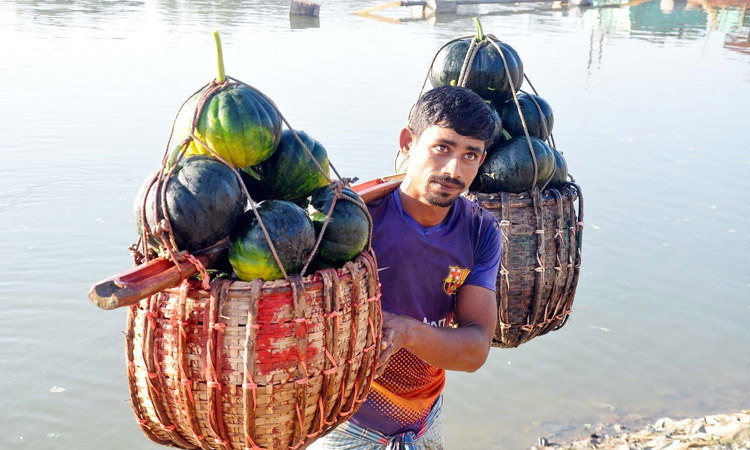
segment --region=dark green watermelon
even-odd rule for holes
[[[303,209],[291,202],[280,200],[267,200],[257,204],[256,209],[262,220],[282,264],[287,274],[299,273],[313,248],[315,243],[315,233],[312,223]],[[249,281],[258,278],[268,281],[282,278],[283,275],[275,259],[255,213],[250,209],[242,215],[232,233],[229,254],[229,260],[237,276],[242,280]]]
[[[297,131],[297,134],[311,152],[325,173],[322,173],[290,130],[284,130],[278,147],[272,156],[262,163],[251,168],[259,176],[255,179],[261,183],[267,199],[277,199],[295,201],[307,197],[312,191],[329,183],[326,177],[329,173],[329,163],[327,153],[323,145],[302,131]]]
[[[495,129],[493,133],[493,136],[490,142],[487,146],[488,148],[493,145],[497,143],[503,138],[503,129],[504,129],[501,115],[493,105],[492,102],[489,102],[490,108],[492,112],[492,115],[495,120],[495,125],[496,123]]]
[[[364,203],[360,197],[350,187],[345,187],[340,198],[336,202],[333,211],[318,248],[317,259],[321,262],[340,267],[344,263],[353,259],[361,253],[367,243],[371,226],[371,222]],[[312,195],[311,210],[311,218],[317,234],[321,231],[334,198],[334,192],[328,185],[314,191]]]
[[[265,187],[259,176],[252,167],[239,169],[239,172],[242,180],[252,200],[257,203],[264,200],[269,199],[269,197]]]
[[[559,188],[563,186],[567,183],[568,179],[568,174],[567,163],[565,159],[561,153],[553,147],[552,149],[555,159],[555,171],[552,177],[549,182],[548,186],[552,187]]]
[[[554,123],[554,118],[552,110],[548,103],[541,97],[531,94],[522,93],[517,96],[526,125],[530,135],[543,140],[547,139],[551,133]],[[517,107],[512,98],[503,105],[501,114],[505,130],[513,137],[525,135]]]
[[[476,41],[479,48],[471,65],[464,86],[474,91],[486,100],[491,101],[497,105],[502,105],[507,99],[511,98],[514,90],[520,89],[523,81],[523,63],[515,50],[509,45],[499,41],[492,35],[484,36],[480,22],[476,18],[477,34],[473,37],[460,39],[447,45],[437,54],[434,62],[430,69],[429,80],[433,87],[458,84],[465,58],[472,40]],[[507,73],[501,56],[496,47],[490,41],[488,37],[493,39],[501,50],[508,66]],[[513,85],[511,89],[511,80]]]
[[[183,160],[166,186],[166,201],[168,214],[178,249],[194,251],[207,247],[228,236],[245,207],[246,200],[235,173],[228,167],[216,159],[206,156],[194,156]],[[139,234],[142,234],[142,215],[143,201],[148,190],[148,195],[146,203],[146,222],[152,231],[156,225],[163,218],[161,196],[156,194],[158,189],[156,184],[151,185],[154,175],[149,175],[141,187],[134,203],[134,211],[135,221]],[[157,247],[159,242],[153,238],[149,243]],[[154,205],[156,200],[156,212]]]
[[[227,85],[211,96],[204,106],[194,134],[231,165],[236,168],[248,167],[266,160],[274,151],[278,145],[281,133],[281,120],[276,108],[261,93],[246,85]],[[178,144],[173,151],[170,162],[174,161],[180,148],[179,143],[189,136],[194,116],[204,91],[202,90],[188,100],[181,109],[176,120],[173,142]],[[186,150],[186,156],[201,154],[212,156],[210,151],[197,141],[192,139]]]
[[[519,193],[532,188],[534,172],[534,165],[526,138],[522,137],[516,137],[491,148],[477,175],[475,181],[472,185],[477,191],[486,193],[505,192]],[[538,165],[537,187],[542,188],[552,176],[555,170],[555,159],[552,151],[545,142],[535,137],[531,137],[532,144]]]

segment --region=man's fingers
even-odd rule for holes
[[[381,351],[383,351],[387,349],[389,345],[392,345],[393,334],[393,330],[391,329],[384,329],[382,334],[381,343]]]
[[[384,348],[381,344],[381,351],[379,359],[377,368],[375,374],[375,378],[378,378],[384,371],[387,365],[387,362],[394,352],[395,349],[392,342],[386,343]]]
[[[374,377],[374,379],[378,379],[383,373],[385,369],[386,365],[384,364],[377,366]]]
[[[392,347],[390,347],[381,354],[375,374],[375,378],[379,378],[385,370],[389,358],[392,352]]]
[[[395,348],[393,344],[394,343],[388,343],[382,350],[380,355],[380,359],[381,363],[385,363],[390,357],[393,353]]]
[[[403,333],[402,326],[399,325],[403,319],[399,316],[383,311],[383,317],[382,332],[380,348],[381,352],[375,374],[376,378],[380,376],[385,370],[388,360],[396,351],[402,347],[402,338],[399,332]]]

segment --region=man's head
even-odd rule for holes
[[[464,88],[445,86],[431,90],[422,95],[413,108],[408,127],[401,130],[400,147],[403,156],[408,157],[407,176],[402,188],[404,192],[423,203],[440,207],[449,207],[473,180],[486,155],[485,150],[495,131],[495,122],[489,106],[476,93]]]
[[[411,112],[408,125],[415,139],[419,139],[424,130],[434,125],[452,129],[461,135],[485,141],[488,145],[492,138],[495,130],[495,121],[492,115],[491,107],[477,94],[471,90],[464,88],[452,86],[441,86],[425,93],[418,99]]]

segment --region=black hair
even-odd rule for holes
[[[434,125],[455,130],[458,134],[482,140],[488,145],[493,138],[496,124],[490,107],[478,94],[467,88],[446,85],[432,89],[421,96],[413,107],[409,120],[408,126],[417,141],[424,130]]]

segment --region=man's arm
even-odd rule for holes
[[[497,310],[495,294],[492,290],[474,285],[463,285],[457,293],[456,320],[459,328],[435,327],[412,318],[383,312],[383,335],[381,356],[376,376],[381,375],[390,356],[401,348],[405,348],[429,364],[444,369],[471,372],[478,370],[485,362],[489,352],[497,321]]]

